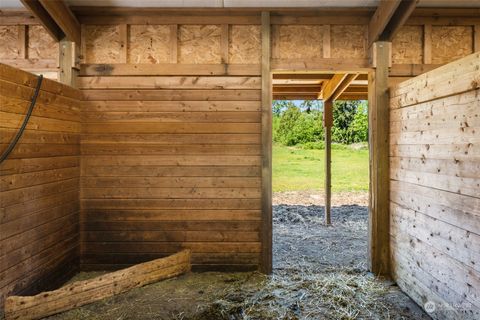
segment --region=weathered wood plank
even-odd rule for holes
[[[150,209],[124,210],[118,209],[113,212],[103,209],[98,209],[96,210],[85,210],[84,214],[87,220],[91,222],[103,221],[103,222],[126,221],[243,221],[247,220],[254,221],[259,221],[261,218],[261,210],[241,209]]]
[[[261,203],[260,199],[197,199],[186,198],[188,199],[119,199],[113,202],[109,199],[85,199],[81,200],[82,207],[86,210],[101,209],[109,210],[132,209],[138,210],[149,209],[218,209],[261,210]]]
[[[218,101],[227,100],[250,100],[255,101],[260,99],[260,90],[232,90],[228,89],[220,90],[170,90],[166,89],[154,90],[149,89],[141,90],[115,90],[111,89],[99,90],[83,90],[84,98],[88,100],[122,100],[133,101],[137,100],[148,101],[173,101],[206,100]]]
[[[102,76],[98,77],[78,77],[77,82],[78,87],[85,89],[131,89],[135,88],[144,89],[183,89],[181,90],[192,89],[202,90],[211,89],[261,89],[260,77],[244,77],[240,76],[236,77],[230,76],[205,76],[201,77],[197,76],[183,77],[174,76],[168,77],[163,77],[155,76],[149,77],[127,76],[113,76],[105,77]]]
[[[178,75],[207,76],[220,75],[243,76],[259,76],[261,73],[260,65],[246,64],[173,64],[81,64],[80,76],[140,76],[173,76]]]
[[[261,111],[261,101],[160,101],[122,101],[108,100],[106,101],[84,101],[82,107],[82,111],[91,112],[89,111],[106,112],[204,112],[209,111],[214,112],[221,111],[225,112],[234,111],[244,111],[248,112],[257,111]]]
[[[391,101],[392,107],[404,107],[419,103],[473,90],[480,88],[480,81],[478,81],[480,74],[480,53],[475,53],[459,60],[455,63],[445,65],[412,79],[400,83],[391,93]],[[433,86],[429,84],[434,83],[436,84]]]
[[[261,127],[259,123],[214,123],[214,125],[211,123],[167,123],[145,122],[138,123],[118,122],[114,123],[88,123],[82,124],[82,131],[85,133],[109,133],[113,134],[130,133],[158,133],[156,134],[167,133],[173,134],[180,133],[213,133],[217,134],[222,133],[261,133]]]
[[[476,263],[480,258],[480,252],[474,249],[480,247],[480,235],[471,233],[460,227],[456,227],[444,222],[407,208],[391,202],[392,221],[400,232],[408,234],[426,243],[428,243],[434,248],[443,254],[447,255],[473,269],[479,273],[480,267]],[[464,250],[450,250],[456,246],[460,246]],[[430,229],[435,230],[433,233]]]
[[[82,177],[81,185],[86,188],[91,187],[104,187],[117,186],[137,188],[144,187],[156,187],[163,188],[170,187],[174,188],[177,187],[184,188],[188,187],[195,188],[221,188],[254,188],[260,186],[260,178],[256,177],[174,177],[102,177]]]
[[[182,134],[180,133],[174,134],[107,134],[109,133],[102,134],[86,134],[82,135],[82,143],[85,147],[90,144],[107,144],[114,143],[131,144],[154,145],[152,146],[161,145],[196,144],[203,144],[207,141],[211,144],[260,144],[261,140],[261,135],[256,133],[246,134],[235,133],[219,134]],[[0,142],[2,142],[1,137]]]
[[[107,188],[88,188],[84,187],[82,190],[82,197],[90,199],[134,199],[138,198],[143,199],[148,199],[163,198],[167,199],[184,198],[189,198],[193,199],[198,198],[223,198],[227,199],[232,198],[260,198],[260,193],[259,188],[179,188],[168,187],[166,188],[161,188],[157,187],[153,188],[129,188],[121,187],[115,188],[111,187]]]
[[[189,271],[191,267],[190,262],[190,250],[185,250],[171,256],[140,264],[129,268],[88,280],[80,281],[72,283],[54,291],[44,293],[31,297],[24,297],[16,296],[8,297],[5,304],[5,313],[7,319],[37,319],[77,307],[120,293],[124,292],[136,287],[140,287],[153,282],[176,276]]]
[[[209,155],[242,155],[246,156],[251,155],[261,155],[261,150],[260,145],[251,144],[243,145],[211,144],[176,145],[158,145],[126,144],[100,144],[98,145],[82,145],[82,155],[176,155]]]
[[[109,156],[89,156],[87,155],[82,158],[82,165],[87,167],[92,166],[103,166],[107,164],[114,166],[250,166],[248,165],[259,166],[261,158],[260,156],[235,155],[221,155],[213,157],[208,155],[202,156],[199,155],[194,157],[190,156],[174,155],[173,156],[167,155],[155,156],[145,155],[129,155],[123,156],[119,155]]]
[[[238,111],[228,112],[219,111],[217,112],[107,112],[90,112],[82,114],[82,121],[91,123],[94,122],[160,122],[187,122],[191,123],[210,122],[214,122],[227,123],[231,122],[242,123],[259,123],[261,119],[261,112],[243,112]]]
[[[262,157],[261,162],[262,178],[261,189],[262,217],[261,244],[261,261],[260,268],[263,273],[270,274],[272,271],[272,107],[272,84],[271,61],[271,26],[270,13],[265,11],[261,15],[261,37],[262,53],[261,60],[262,88],[261,92],[262,112],[261,132],[262,136],[261,153]]]
[[[389,276],[390,272],[390,263],[389,230],[390,219],[389,206],[389,183],[390,175],[388,158],[389,156],[389,126],[388,73],[391,45],[386,42],[376,42],[373,47],[375,60],[375,71],[369,73],[369,125],[370,163],[370,203],[369,207],[371,211],[369,217],[369,253],[370,269],[376,274]]]
[[[251,165],[234,165],[230,166],[222,165],[206,165],[198,166],[186,165],[180,166],[174,165],[170,166],[162,165],[146,165],[138,166],[124,165],[120,166],[100,165],[94,165],[96,166],[82,167],[82,177],[111,177],[120,176],[125,177],[129,176],[154,177],[257,177],[261,175],[261,170],[259,166]]]

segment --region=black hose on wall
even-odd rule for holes
[[[19,130],[4,152],[1,154],[0,159],[0,164],[4,161],[13,150],[21,137],[28,123],[30,117],[32,113],[38,97],[40,89],[43,79],[43,75],[39,75],[35,91],[33,96],[31,102],[29,109],[21,126]]]

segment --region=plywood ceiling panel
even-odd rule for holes
[[[262,7],[262,8],[301,7],[350,7],[354,8],[363,7],[377,7],[380,0],[278,0],[139,0],[135,1],[127,0],[65,0],[69,6],[91,6],[114,7],[155,7],[159,8],[163,7],[168,8],[190,8],[194,7],[198,8],[205,7],[230,8],[241,7],[245,8],[249,7],[254,8]],[[420,0],[418,7],[480,7],[480,0]],[[0,0],[0,8],[22,8],[23,6],[19,0]]]

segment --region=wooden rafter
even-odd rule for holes
[[[369,23],[368,35],[369,45],[371,45],[374,41],[378,40],[381,35],[384,31],[388,23],[397,9],[400,4],[402,0],[381,0],[381,1],[377,9],[373,15]]]
[[[339,74],[334,74],[334,75],[323,87],[321,94],[323,100],[329,100],[336,90],[344,80],[346,78],[347,74],[341,73]]]
[[[409,17],[415,8],[418,0],[382,0],[372,17],[369,23],[368,36],[369,47],[376,41],[380,40],[385,41],[390,41],[396,33]]]
[[[275,80],[279,79],[290,80],[330,80],[332,76],[331,74],[321,74],[303,73],[305,74],[298,73],[294,74],[281,73],[277,74],[273,74],[273,79]]]
[[[41,5],[43,6],[50,16],[61,29],[66,36],[68,40],[78,43],[80,43],[80,39],[81,29],[80,24],[72,12],[63,0],[40,0]]]
[[[321,93],[321,95],[324,101],[331,100],[336,100],[350,85],[353,81],[357,78],[358,74],[335,74],[330,81],[326,83]]]
[[[63,31],[53,19],[44,7],[40,3],[38,0],[21,0],[22,4],[35,16],[46,30],[56,41],[60,41],[65,37],[65,33]]]
[[[348,74],[345,78],[344,80],[338,87],[330,98],[331,100],[335,100],[344,93],[344,92],[356,78],[359,75],[357,74]]]

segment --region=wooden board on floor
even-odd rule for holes
[[[140,287],[161,280],[177,276],[191,270],[190,255],[190,250],[184,250],[180,252],[165,258],[162,258],[136,265],[126,269],[111,273],[87,280],[74,282],[54,291],[46,292],[41,293],[35,296],[26,297],[18,296],[12,296],[7,298],[5,304],[5,316],[7,320],[12,319],[40,319],[53,314],[68,310],[106,298],[129,290],[133,288]]]

